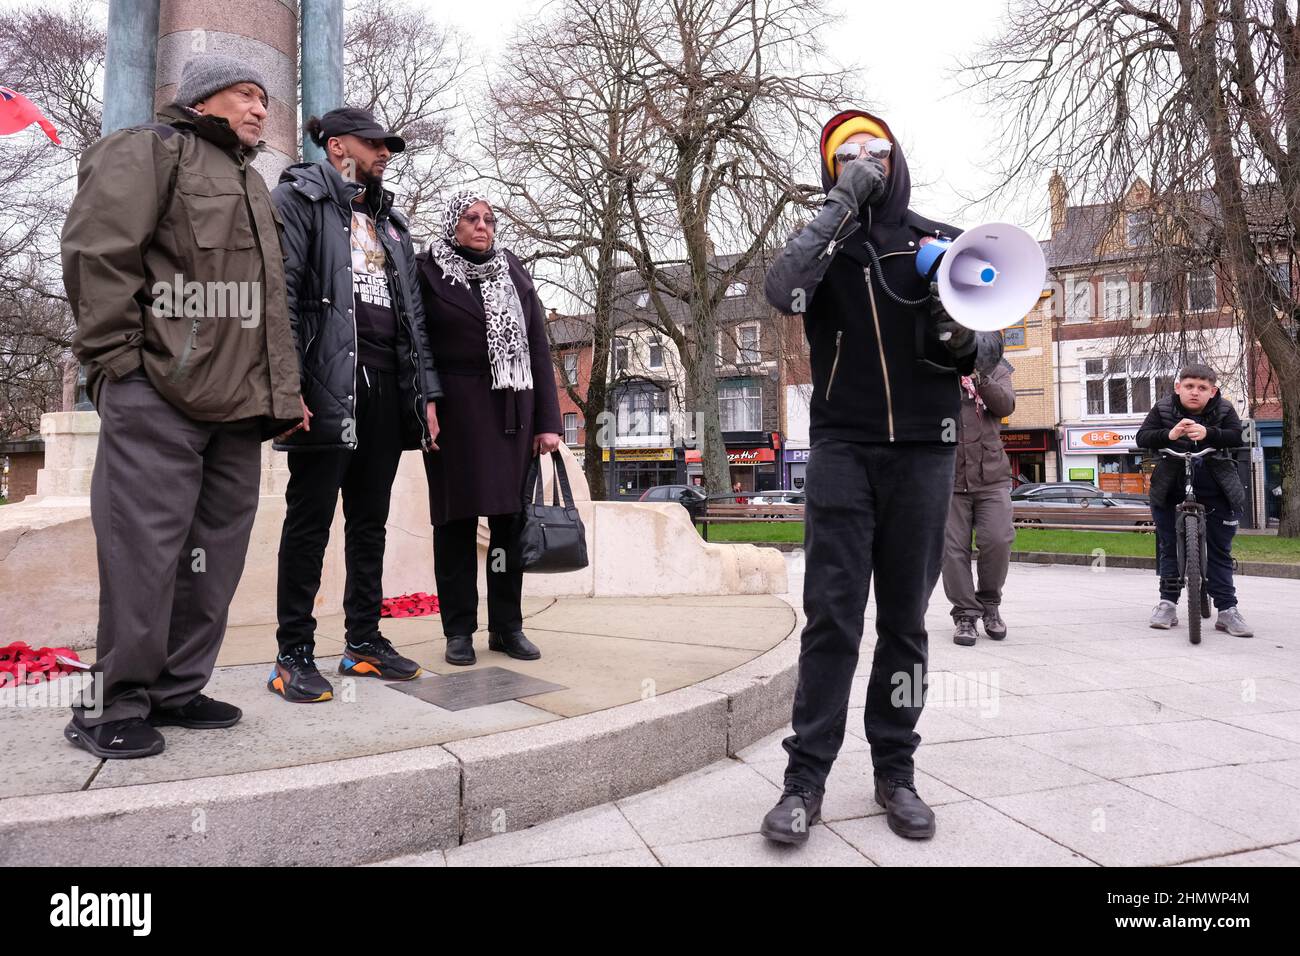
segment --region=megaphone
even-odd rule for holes
[[[997,331],[1018,323],[1037,304],[1047,277],[1045,256],[1037,240],[1020,227],[1004,223],[990,223],[969,229],[955,240],[933,240],[922,245],[916,256],[916,268],[922,276],[928,277],[933,273],[944,309],[956,322],[975,331]]]

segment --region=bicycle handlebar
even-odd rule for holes
[[[1186,460],[1198,459],[1220,450],[1221,449],[1209,448],[1194,452],[1179,452],[1166,448],[1158,449],[1161,454]]]

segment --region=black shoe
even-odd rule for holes
[[[152,726],[175,726],[193,729],[222,729],[232,727],[242,718],[242,712],[237,706],[214,700],[200,694],[184,705],[174,708],[160,708],[153,711],[148,719]]]
[[[961,617],[954,620],[955,627],[953,639],[955,644],[962,646],[972,646],[976,644],[978,634],[975,625],[975,619],[966,617]]]
[[[468,666],[476,663],[476,656],[473,646],[473,640],[472,635],[456,635],[446,637],[445,661],[451,665]]]
[[[911,839],[928,839],[935,835],[935,817],[933,812],[917,794],[914,784],[909,780],[887,779],[876,777],[875,782],[875,798],[878,805],[885,809],[888,827],[897,835]]]
[[[165,748],[165,738],[145,720],[138,717],[109,722],[91,727],[85,725],[77,714],[64,729],[65,738],[102,759],[125,759],[145,757],[160,754]]]
[[[329,701],[333,696],[333,686],[320,673],[315,662],[312,650],[308,645],[303,644],[290,648],[277,656],[267,682],[267,689],[293,703],[307,703]]]
[[[1007,635],[1007,627],[1001,617],[997,606],[984,607],[983,622],[986,635],[993,640],[1003,640]]]
[[[508,632],[489,633],[488,650],[503,652],[513,659],[530,661],[540,659],[542,653],[524,634],[521,629]]]
[[[820,820],[822,797],[805,788],[787,785],[778,803],[765,815],[760,828],[760,835],[772,841],[785,844],[801,845],[807,841],[811,827]]]
[[[385,680],[411,680],[422,674],[422,669],[418,663],[399,654],[388,640],[377,633],[371,640],[355,644],[350,640],[346,641],[344,655],[339,666],[339,673],[347,675],[370,675]]]

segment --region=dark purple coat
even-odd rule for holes
[[[464,518],[517,512],[521,509],[523,485],[531,459],[533,437],[542,433],[563,433],[543,306],[523,265],[511,252],[503,251],[524,309],[529,342],[533,390],[492,389],[487,347],[486,318],[480,295],[446,279],[427,251],[417,256],[419,283],[432,353],[435,357],[443,391],[436,405],[441,431],[436,441],[441,450],[424,454],[429,487],[431,519],[434,526]]]

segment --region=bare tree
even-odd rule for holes
[[[1010,126],[1003,150],[1006,180],[1037,176],[1058,167],[1074,188],[1118,204],[1137,176],[1150,183],[1149,208],[1157,247],[1157,281],[1173,283],[1191,267],[1212,263],[1228,281],[1229,301],[1242,321],[1247,348],[1257,340],[1276,374],[1284,419],[1281,535],[1300,536],[1300,349],[1297,345],[1297,300],[1290,272],[1294,267],[1300,222],[1300,43],[1294,5],[1281,0],[1013,0],[1006,31],[968,66],[968,77],[1002,107]],[[1175,310],[1173,333],[1201,332]]]
[[[390,178],[400,187],[400,199],[411,220],[412,231],[417,240],[426,240],[438,221],[436,204],[449,183],[464,167],[453,146],[453,116],[458,105],[457,87],[468,72],[460,36],[405,0],[359,0],[347,8],[344,43],[346,101],[348,105],[371,110],[379,121],[405,139],[406,150],[392,158]]]

